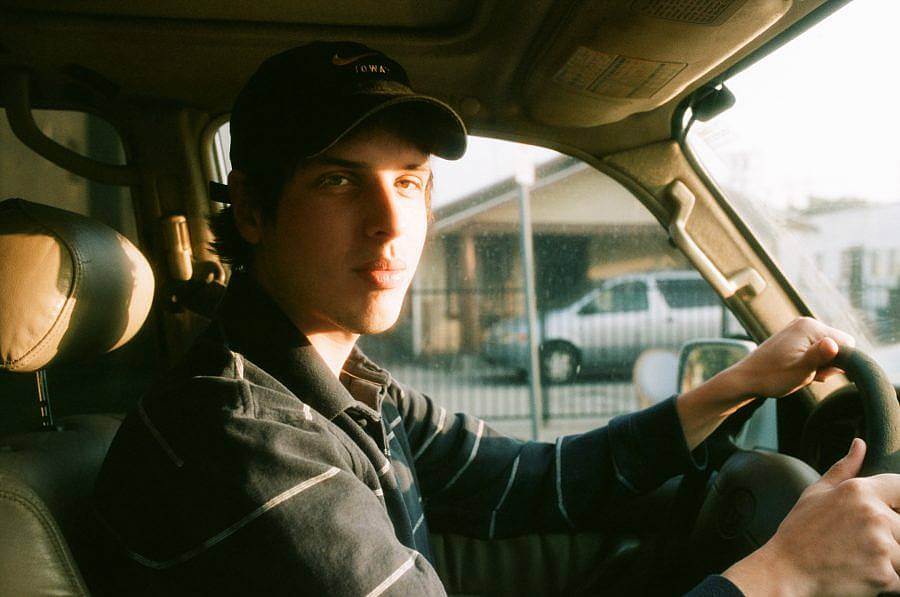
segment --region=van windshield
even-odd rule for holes
[[[689,147],[788,278],[815,315],[826,322],[852,332],[896,378],[900,378],[900,154],[895,141],[900,137],[900,73],[893,62],[900,53],[900,39],[894,29],[900,15],[900,3],[875,0],[854,0],[802,35],[725,82],[737,99],[735,106],[707,123],[696,122],[688,135]]]

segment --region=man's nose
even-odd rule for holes
[[[385,239],[393,239],[401,234],[404,227],[404,218],[395,188],[392,182],[384,180],[379,180],[370,184],[367,201],[366,235],[373,237],[381,237]]]

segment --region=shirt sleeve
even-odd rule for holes
[[[331,431],[316,412],[270,390],[230,381],[201,380],[178,392],[193,394],[194,412],[148,400],[123,426],[112,447],[97,484],[98,512],[116,534],[130,561],[152,577],[153,594],[378,595],[445,595],[445,590],[430,563],[420,553],[399,543],[380,496],[374,469],[368,479],[364,459],[356,457]]]
[[[400,407],[432,530],[452,532],[487,538],[514,536],[522,533],[596,528],[602,525],[604,515],[626,506],[631,498],[654,489],[667,480],[690,469],[705,467],[706,454],[703,445],[691,455],[672,398],[643,411],[616,417],[607,426],[586,433],[561,437],[554,443],[522,441],[495,432],[480,419],[463,414],[451,414],[431,398],[401,385]]]

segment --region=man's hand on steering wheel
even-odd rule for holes
[[[881,592],[900,592],[900,513],[900,475],[890,473],[857,478],[878,468],[862,469],[868,446],[862,439],[855,439],[846,457],[834,464],[819,481],[807,488],[772,537],[760,548],[729,568],[724,574],[747,595],[871,595]],[[838,359],[857,382],[872,420],[868,434],[875,463],[888,464],[880,470],[894,470],[897,425],[895,392],[884,375],[869,371],[867,357],[839,348],[854,345],[852,336],[809,318],[799,318],[760,345],[753,353],[696,389],[679,397],[678,407],[687,439],[693,448],[729,414],[754,397],[784,397],[815,381],[823,381],[838,371],[832,364],[840,351],[843,356]]]
[[[749,395],[767,397],[781,397],[790,394],[815,381],[823,381],[840,370],[828,366],[838,353],[839,345],[855,346],[855,340],[851,335],[811,318],[799,318],[765,341],[752,353],[733,366],[733,374],[742,381]]]
[[[900,506],[900,475],[886,474],[857,479],[866,451],[866,444],[860,439],[855,439],[848,454],[834,465],[818,482],[807,488],[773,537],[759,549],[727,570],[724,575],[748,595],[831,595],[840,596],[863,595],[900,591],[900,578],[896,572],[900,567],[900,515],[893,508]]]
[[[717,426],[736,410],[757,397],[782,397],[798,390],[816,380],[822,381],[839,370],[828,366],[837,354],[840,345],[854,346],[855,342],[851,336],[811,318],[799,318],[765,341],[751,354],[698,387],[679,396],[676,405],[688,447],[692,449],[699,445]]]

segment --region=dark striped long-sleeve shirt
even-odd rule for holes
[[[542,531],[563,531],[596,527],[603,515],[694,465],[671,399],[643,412],[615,418],[607,427],[548,443],[521,441],[496,433],[479,418],[449,412],[432,399],[400,383],[356,349],[338,379],[331,373],[313,348],[259,288],[238,276],[227,294],[218,319],[179,368],[147,395],[127,418],[114,441],[97,482],[96,509],[109,533],[111,558],[122,558],[123,585],[111,584],[111,593],[134,586],[136,577],[153,594],[444,595],[444,589],[433,568],[428,529],[488,538]]]

